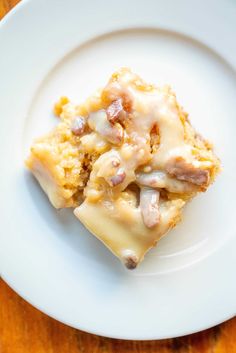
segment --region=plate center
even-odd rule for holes
[[[233,184],[234,178],[232,171],[235,167],[236,160],[235,155],[227,141],[234,140],[234,132],[230,127],[233,123],[235,107],[235,100],[233,94],[235,87],[235,77],[231,69],[224,60],[204,45],[192,39],[176,33],[162,30],[146,29],[135,29],[111,33],[97,38],[76,48],[57,63],[45,79],[38,89],[29,112],[30,119],[28,119],[25,128],[24,150],[27,151],[33,138],[48,131],[56,122],[51,113],[53,104],[60,96],[65,95],[77,103],[81,102],[98,88],[105,85],[112,72],[123,66],[129,67],[147,81],[159,85],[170,84],[176,93],[178,101],[189,114],[190,121],[203,136],[214,142],[216,151],[223,163],[224,171],[207,193],[200,195],[189,204],[184,211],[183,222],[167,236],[161,240],[156,248],[151,250],[138,270],[132,272],[133,275],[156,274],[175,270],[199,260],[210,253],[235,232],[235,224],[234,220],[236,192]],[[48,230],[61,241],[75,250],[77,256],[86,256],[91,260],[110,267],[110,263],[115,263],[115,259],[94,237],[89,234],[67,210],[60,213],[51,209],[44,195],[38,191],[37,183],[29,182],[28,188],[32,196],[32,202],[35,202],[35,194],[40,199],[38,203],[38,212],[42,213],[43,219],[48,225]]]

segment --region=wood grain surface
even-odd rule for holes
[[[213,328],[199,333],[179,338],[157,341],[127,341],[104,338],[86,333],[69,327],[50,318],[31,306],[22,299],[2,281],[0,279],[0,353],[236,353],[236,318]]]
[[[50,318],[31,306],[22,299],[0,279],[0,353],[114,353],[201,353],[236,353],[236,318],[228,321],[211,329],[195,334],[179,338],[157,341],[124,341],[105,338],[85,333],[62,324]],[[13,7],[16,5],[19,0],[0,0],[0,19]]]

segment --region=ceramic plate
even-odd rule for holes
[[[26,300],[45,313],[71,326],[96,334],[123,339],[157,339],[184,335],[210,327],[233,316],[236,311],[236,283],[235,279],[236,257],[236,189],[235,185],[236,155],[235,141],[236,131],[235,108],[236,86],[235,74],[236,60],[236,42],[233,37],[236,30],[236,3],[231,0],[200,1],[180,0],[176,2],[169,0],[118,0],[83,1],[75,0],[36,0],[21,2],[0,24],[0,96],[1,198],[0,269],[3,279]],[[161,85],[167,83],[173,87],[179,101],[189,113],[192,123],[202,134],[215,143],[216,152],[222,160],[223,172],[208,192],[199,196],[185,208],[183,223],[172,231],[150,252],[137,270],[126,271],[117,259],[77,221],[70,210],[54,210],[36,182],[25,169],[24,162],[32,139],[46,131],[57,122],[52,113],[52,104],[62,95],[66,95],[76,102],[82,101],[96,89],[104,85],[112,72],[122,66],[129,66],[146,80]]]

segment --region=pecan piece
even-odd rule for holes
[[[106,110],[107,118],[110,123],[113,124],[117,122],[121,122],[125,119],[127,114],[126,113],[124,110],[121,97],[120,99],[119,97],[118,99],[114,101],[110,104]]]
[[[164,188],[168,190],[169,192],[178,193],[190,193],[196,191],[197,187],[197,186],[189,182],[176,179],[175,177],[169,176],[166,172],[162,171],[153,171],[149,173],[137,173],[136,175],[136,179],[138,184],[143,186],[147,186],[153,188]]]
[[[140,193],[140,207],[143,220],[144,224],[149,228],[151,228],[158,224],[160,220],[159,203],[159,199],[160,195],[159,191],[151,188],[146,187],[142,187]]]
[[[138,259],[134,252],[131,250],[127,249],[123,251],[122,256],[122,260],[127,269],[132,270],[136,268],[138,264]]]
[[[176,177],[177,179],[190,182],[196,185],[202,186],[206,186],[209,182],[210,174],[209,176],[209,171],[206,169],[202,169],[193,165],[193,164],[186,162],[182,157],[179,157],[172,159],[167,163],[166,168],[167,172],[171,175]]]
[[[123,168],[119,168],[116,174],[110,178],[110,182],[112,186],[116,186],[122,183],[124,180],[126,176],[126,174]]]
[[[115,123],[113,126],[107,119],[107,115],[105,111],[106,110],[99,110],[99,111],[91,113],[88,118],[88,124],[91,129],[94,130],[107,140],[109,142],[113,144],[118,145],[122,143],[123,137],[124,132],[122,127],[119,123]]]
[[[71,125],[71,129],[72,133],[76,136],[80,136],[84,132],[86,123],[85,120],[85,118],[81,116],[77,116],[72,120]]]

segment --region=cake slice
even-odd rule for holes
[[[179,222],[183,206],[198,193],[206,191],[215,178],[220,169],[219,159],[214,155],[211,144],[194,131],[190,123],[187,115],[178,103],[172,89],[167,86],[160,88],[146,83],[129,69],[123,68],[113,74],[107,85],[81,105],[76,106],[63,97],[55,106],[55,112],[61,120],[56,128],[49,134],[34,143],[27,164],[56,208],[67,207],[75,207],[74,213],[79,220],[119,258],[129,270],[135,268],[142,260],[146,252],[156,244],[158,240]]]

